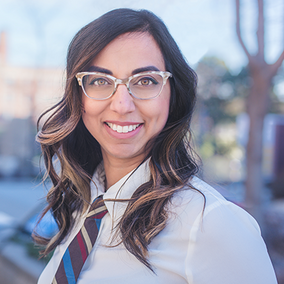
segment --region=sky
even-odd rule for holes
[[[0,31],[6,31],[8,42],[8,62],[17,66],[31,66],[64,67],[68,44],[78,30],[88,23],[106,12],[116,8],[148,9],[158,15],[165,23],[190,65],[194,67],[203,56],[215,56],[223,60],[231,71],[236,73],[247,64],[247,59],[238,42],[235,31],[235,0],[117,0],[0,0]],[[284,0],[267,0],[265,12],[267,20],[267,48],[266,53],[268,62],[272,63],[279,55],[284,45],[283,21],[284,17]],[[256,51],[255,37],[256,17],[256,1],[246,1],[242,0],[241,15],[243,19],[242,28],[245,42],[252,53]]]

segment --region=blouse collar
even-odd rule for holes
[[[137,168],[130,172],[113,185],[104,193],[104,180],[103,176],[104,174],[103,167],[103,163],[98,167],[93,177],[94,183],[91,183],[91,189],[92,201],[98,196],[102,194],[105,201],[105,204],[111,217],[114,222],[117,222],[124,213],[127,206],[128,202],[121,202],[107,201],[107,199],[117,199],[115,200],[124,199],[130,199],[138,187],[150,179],[149,160],[147,160]]]

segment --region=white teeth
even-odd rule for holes
[[[122,133],[123,131],[122,130],[122,126],[118,125],[117,126],[117,131],[118,133]]]
[[[118,132],[119,133],[127,133],[132,131],[136,129],[140,124],[130,125],[124,126],[118,125],[111,123],[107,123],[108,126],[113,130]]]

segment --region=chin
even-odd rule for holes
[[[105,157],[112,157],[116,159],[126,160],[130,160],[133,159],[133,161],[141,160],[141,161],[143,160],[145,156],[145,152],[144,150],[136,151],[131,151],[130,146],[131,145],[126,145],[122,147],[116,147],[116,149],[112,149],[112,151],[106,151],[105,153]]]

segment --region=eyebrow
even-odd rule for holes
[[[160,71],[157,67],[153,66],[148,66],[144,67],[138,68],[132,71],[132,75],[143,72],[152,71]]]
[[[132,75],[138,74],[138,73],[150,71],[160,71],[157,67],[153,66],[147,66],[139,68],[138,68],[132,71]],[[89,67],[87,71],[90,72],[98,72],[107,74],[112,75],[114,74],[109,70],[101,67],[100,67],[93,65]]]
[[[109,70],[101,67],[100,67],[92,65],[92,66],[89,67],[87,71],[90,72],[98,72],[107,74],[112,75],[114,74]]]

